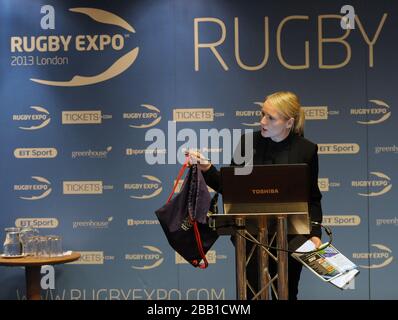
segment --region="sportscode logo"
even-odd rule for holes
[[[139,195],[131,195],[130,198],[144,200],[150,199],[155,197],[159,195],[162,191],[161,180],[154,176],[148,175],[142,175],[142,177],[152,182],[148,183],[132,183],[128,184],[128,183],[124,184],[124,189],[127,190],[133,190],[137,191],[146,190],[154,190],[153,192],[149,194]]]
[[[370,197],[383,195],[391,190],[392,186],[391,180],[388,176],[383,173],[379,172],[370,172],[370,175],[377,177],[373,180],[366,180],[352,181],[351,186],[355,188],[363,188],[368,192],[359,192],[357,195]]]
[[[152,220],[144,219],[146,220],[132,219],[127,219],[127,226],[131,227],[140,226],[148,226],[158,225],[160,224],[158,220]]]
[[[360,108],[352,108],[349,113],[354,116],[359,117],[364,120],[357,120],[356,122],[360,124],[369,125],[378,124],[383,122],[387,120],[391,116],[391,112],[390,108],[388,104],[381,100],[368,100],[372,103],[376,105],[376,107]],[[374,119],[368,119],[370,118],[376,118]]]
[[[51,191],[52,193],[51,183],[50,181],[43,177],[37,176],[32,176],[31,178],[40,184],[32,184],[14,185],[14,191],[26,193],[24,192],[29,192],[30,196],[25,195],[23,196],[19,196],[19,199],[26,200],[40,200],[45,198],[50,195]],[[31,195],[33,193],[36,195]]]
[[[45,108],[38,106],[30,106],[30,108],[37,111],[39,113],[33,114],[14,114],[12,118],[13,121],[24,122],[38,122],[40,123],[34,125],[28,126],[20,126],[17,128],[24,130],[36,130],[41,129],[47,126],[50,122],[51,121],[50,114]]]
[[[131,267],[138,270],[148,270],[153,269],[158,267],[162,264],[164,260],[162,251],[156,247],[148,245],[144,245],[142,246],[147,252],[133,253],[125,254],[125,261],[133,261],[133,265]]]
[[[68,63],[69,59],[65,57],[40,57],[34,54],[46,52],[57,53],[70,51],[74,48],[78,52],[104,51],[108,48],[118,51],[122,50],[125,45],[125,41],[129,38],[130,34],[105,34],[89,35],[85,34],[71,35],[56,35],[10,36],[10,49],[11,53],[18,54],[29,53],[29,56],[12,56],[12,65],[18,66],[25,65],[55,65],[59,64],[63,65]],[[115,61],[112,65],[96,75],[88,76],[74,75],[71,80],[61,81],[47,80],[35,78],[29,80],[44,85],[70,87],[90,85],[105,81],[113,78],[119,75],[128,69],[135,62],[140,48],[136,47]],[[115,14],[105,10],[94,8],[78,7],[69,9],[70,12],[86,15],[96,22],[104,24],[117,26],[131,33],[135,33],[134,29],[127,21]],[[49,14],[48,17],[55,26],[55,14]],[[46,5],[51,7],[53,12],[54,7]]]
[[[156,107],[152,105],[146,104],[141,104],[141,108],[142,107],[148,110],[149,111],[143,112],[129,112],[123,113],[123,119],[126,119],[130,121],[134,121],[135,124],[129,124],[129,127],[142,129],[149,128],[155,126],[160,122],[162,118],[160,115],[160,110]]]
[[[154,148],[140,149],[126,148],[125,153],[126,156],[133,156],[151,154],[155,156],[156,156],[159,154],[166,154],[168,150],[164,149]]]
[[[381,244],[372,244],[371,247],[378,249],[378,251],[362,253],[353,253],[353,258],[359,260],[365,261],[369,261],[370,259],[370,265],[357,264],[361,267],[367,269],[376,269],[383,268],[390,264],[393,260],[392,250],[386,246]]]

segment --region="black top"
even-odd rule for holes
[[[311,221],[322,222],[321,194],[318,185],[318,157],[317,153],[318,149],[317,145],[311,142],[303,137],[296,134],[292,133],[285,139],[279,142],[275,142],[271,139],[262,137],[260,131],[253,132],[253,145],[254,149],[253,162],[254,165],[269,164],[290,164],[305,163],[309,166],[311,183],[309,211]],[[203,174],[207,185],[216,190],[222,193],[222,189],[220,175],[219,171],[212,165],[209,170]],[[321,237],[321,229],[319,225],[312,225],[310,236],[314,236]],[[245,136],[242,136],[240,143],[235,153],[239,151],[244,155]],[[235,165],[234,159],[231,165]]]

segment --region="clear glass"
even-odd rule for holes
[[[63,255],[62,242],[62,237],[58,235],[51,235],[50,237],[49,235],[51,257],[56,257],[61,256]]]
[[[22,254],[22,244],[20,240],[20,229],[18,228],[7,228],[5,229],[6,233],[6,237],[3,246],[3,251],[5,256],[18,256]]]

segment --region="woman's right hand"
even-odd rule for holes
[[[211,165],[210,161],[203,156],[199,151],[195,150],[190,150],[186,151],[186,153],[189,156],[188,165],[197,164],[197,167],[203,172],[205,172],[209,170],[211,166]]]

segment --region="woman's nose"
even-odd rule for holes
[[[260,123],[263,125],[266,125],[267,123],[266,116],[263,116],[261,119]]]

